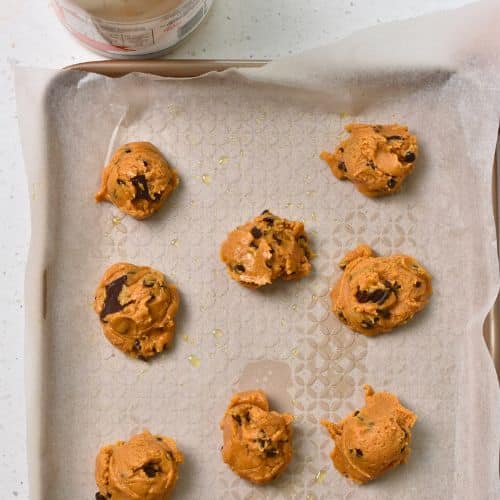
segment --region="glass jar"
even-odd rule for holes
[[[196,29],[209,11],[214,0],[53,0],[54,7],[59,18],[66,28],[83,44],[92,50],[107,57],[116,58],[144,57],[167,52]]]

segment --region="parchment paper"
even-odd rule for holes
[[[95,492],[94,459],[99,447],[146,428],[175,438],[186,457],[174,499],[383,499],[498,499],[499,402],[497,381],[480,329],[498,289],[498,263],[491,203],[491,172],[500,111],[498,6],[487,2],[453,12],[370,29],[329,47],[278,61],[260,70],[234,71],[181,81],[134,75],[115,80],[82,74],[23,69],[17,75],[19,115],[32,202],[32,244],[26,284],[26,349],[31,499],[90,499]],[[342,255],[363,241],[383,255],[402,251],[419,259],[433,274],[435,291],[428,308],[402,329],[373,339],[349,332],[330,312],[329,288],[340,272],[336,266]],[[175,347],[149,364],[128,359],[106,342],[91,306],[96,285],[105,268],[118,260],[159,268],[178,286],[182,296]],[[347,481],[333,469],[329,457],[333,444],[318,422],[322,418],[338,420],[361,404],[363,383],[394,392],[418,415],[409,463],[363,488]],[[266,389],[276,410],[295,413],[294,460],[286,473],[270,487],[253,487],[236,477],[221,461],[219,423],[232,392],[255,387]],[[217,251],[227,232],[266,208],[287,218],[303,219],[318,254],[311,277],[254,291],[246,290],[228,278]],[[346,122],[404,122],[418,136],[421,152],[415,171],[398,195],[374,200],[361,196],[350,183],[337,181],[318,157],[321,150],[334,148]],[[158,215],[142,223],[121,215],[112,205],[93,203],[102,165],[115,146],[134,139],[155,142],[181,176],[181,186]]]

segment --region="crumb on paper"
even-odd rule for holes
[[[229,157],[227,155],[223,155],[219,157],[218,161],[219,165],[223,166],[227,164],[229,161]]]

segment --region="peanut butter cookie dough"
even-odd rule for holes
[[[322,422],[336,443],[331,456],[334,465],[340,473],[358,483],[365,483],[382,475],[390,469],[406,462],[410,452],[411,430],[417,418],[415,414],[401,405],[397,397],[393,394],[386,392],[374,392],[370,386],[365,385],[365,406],[353,413],[337,424],[324,420]]]
[[[344,271],[332,290],[331,294],[333,311],[341,321],[354,331],[370,336],[388,332],[409,320],[428,303],[432,290],[430,274],[412,257],[400,254],[384,257],[375,257],[371,248],[366,245],[360,245],[345,256],[339,265]]]
[[[309,274],[312,268],[310,261],[313,255],[308,245],[308,239],[302,223],[281,218],[265,210],[262,214],[232,231],[222,245],[220,253],[222,261],[227,265],[229,275],[244,286],[255,288],[269,284],[278,279],[289,280],[301,278]]]
[[[168,437],[158,435],[154,436],[149,431],[145,431],[141,434],[135,435],[128,442],[120,441],[113,445],[106,445],[100,450],[96,460],[95,478],[99,491],[96,495],[96,500],[165,500],[169,498],[178,478],[178,465],[183,462],[183,455],[178,449],[174,440]]]
[[[286,468],[292,457],[292,432],[291,425],[293,418],[290,414],[282,414],[269,410],[269,404],[265,393],[259,389],[235,394],[232,398],[221,423],[224,443],[222,451],[223,461],[230,466],[233,471],[241,477],[256,484],[264,484],[274,479]]]
[[[404,180],[413,169],[418,152],[416,137],[410,134],[406,126],[396,124],[388,125],[373,125],[357,123],[346,125],[345,129],[350,133],[350,137],[344,141],[331,153],[325,151],[321,153],[321,158],[327,162],[332,172],[338,179],[343,180],[347,179],[354,183],[357,189],[366,196],[375,197],[391,194],[399,190]]]
[[[96,193],[95,198],[97,202],[108,201],[112,203],[125,213],[137,219],[145,219],[159,210],[179,183],[179,179],[176,173],[170,166],[159,150],[152,144],[148,142],[132,142],[118,148],[108,164],[103,170],[100,190]]]
[[[149,358],[161,352],[171,344],[174,336],[175,324],[174,318],[179,306],[179,295],[175,286],[167,282],[163,274],[149,267],[142,267],[127,263],[116,263],[106,270],[96,290],[94,308],[100,319],[104,333],[109,341],[116,347],[129,356],[145,359]]]

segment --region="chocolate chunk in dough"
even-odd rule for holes
[[[136,190],[134,199],[137,200],[141,199],[148,200],[153,200],[150,195],[148,188],[148,184],[145,175],[138,175],[130,179]]]
[[[118,299],[123,287],[127,280],[127,276],[125,275],[118,278],[106,286],[106,293],[104,305],[100,314],[101,321],[109,314],[117,312],[123,309],[126,304],[121,304]]]

